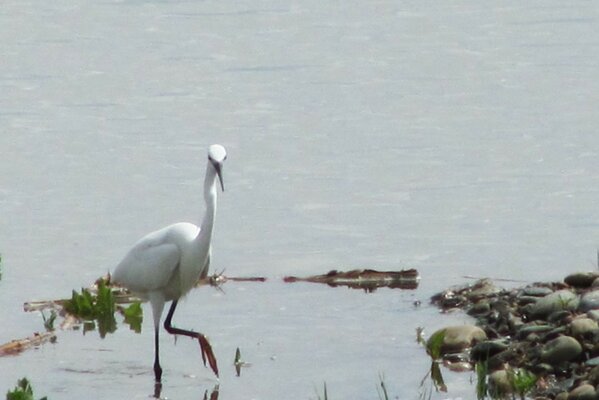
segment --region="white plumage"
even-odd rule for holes
[[[116,268],[112,276],[113,281],[127,288],[141,297],[150,301],[153,312],[155,331],[155,356],[154,369],[156,381],[160,383],[162,372],[159,361],[158,334],[161,316],[166,302],[172,301],[165,323],[165,328],[169,333],[186,335],[198,339],[201,345],[204,362],[208,359],[213,370],[218,375],[216,360],[207,339],[201,334],[172,327],[171,320],[178,300],[188,292],[199,280],[207,275],[210,261],[212,235],[216,211],[217,199],[216,179],[220,181],[222,191],[224,187],[222,176],[222,165],[226,157],[226,151],[222,145],[211,145],[209,149],[204,188],[204,196],[206,204],[206,212],[202,221],[201,227],[185,222],[173,224],[148,234],[139,240],[129,251]]]

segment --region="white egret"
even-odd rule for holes
[[[204,196],[206,204],[206,211],[200,227],[186,222],[176,223],[149,234],[140,239],[117,266],[112,277],[113,281],[127,288],[141,297],[150,301],[152,307],[155,333],[155,351],[154,370],[156,382],[161,382],[162,370],[159,360],[159,326],[164,306],[167,301],[172,301],[164,326],[167,332],[197,338],[200,344],[204,366],[207,358],[214,373],[218,376],[217,363],[210,344],[203,334],[173,327],[171,323],[178,300],[188,292],[200,278],[204,278],[207,274],[210,261],[212,236],[217,204],[217,188],[216,179],[218,178],[223,192],[222,166],[227,153],[223,146],[216,144],[209,147],[208,160],[204,184]]]

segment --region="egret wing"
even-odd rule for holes
[[[179,264],[180,258],[180,251],[178,245],[171,243],[158,243],[154,241],[143,242],[143,241],[135,245],[116,268],[113,277],[114,281],[122,285],[135,292],[144,292],[158,289],[167,285]]]

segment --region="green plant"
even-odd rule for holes
[[[429,339],[426,343],[426,349],[427,353],[431,356],[432,360],[435,361],[440,359],[442,355],[442,348],[444,341],[446,331],[442,329],[435,332]]]
[[[11,391],[9,390],[6,395],[6,400],[34,400],[32,387],[27,378],[24,377],[18,381],[17,385],[14,390]],[[44,397],[39,400],[47,400],[47,397]]]
[[[107,285],[105,280],[102,279],[97,282],[97,291],[95,295],[87,289],[82,289],[80,294],[73,290],[71,299],[65,302],[64,307],[65,311],[87,322],[93,322],[84,326],[84,332],[88,331],[90,326],[95,327],[95,322],[97,322],[99,331],[101,338],[105,337],[106,333],[113,333],[116,329],[116,321],[114,317],[115,307],[115,301],[111,290]]]
[[[486,398],[488,393],[488,383],[487,379],[488,371],[488,363],[485,359],[485,361],[480,361],[476,363],[475,368],[477,378],[476,387],[477,399],[481,400]]]
[[[140,302],[132,302],[128,307],[121,310],[124,317],[124,321],[129,325],[131,329],[137,333],[141,333],[141,327],[143,320],[143,313],[142,308]]]
[[[528,393],[534,388],[537,381],[537,377],[531,372],[525,369],[517,368],[514,369],[510,368],[507,370],[508,374],[508,378],[514,393],[518,394],[522,400],[524,400],[527,393]]]
[[[55,310],[51,310],[50,316],[46,317],[45,313],[43,311],[41,312],[44,324],[45,329],[49,332],[54,331],[54,323],[56,319],[57,315],[57,314]]]

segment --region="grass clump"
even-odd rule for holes
[[[17,385],[14,390],[9,390],[6,395],[6,400],[34,400],[33,390],[31,385],[27,378],[23,377],[25,378],[19,379]],[[47,400],[47,397],[44,397],[39,400]]]
[[[511,369],[511,367],[508,371],[508,378],[515,394],[519,395],[520,399],[524,400],[526,395],[535,387],[537,380],[536,375],[529,371],[525,369],[519,368]]]

